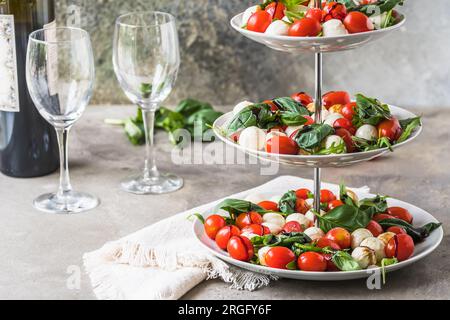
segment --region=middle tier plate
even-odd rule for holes
[[[217,119],[213,126],[215,134],[225,143],[232,146],[249,155],[267,161],[278,162],[282,164],[318,168],[337,167],[341,167],[372,160],[392,151],[387,148],[383,148],[371,151],[363,152],[328,155],[285,155],[268,153],[263,151],[256,151],[245,148],[226,137],[222,133],[225,126],[233,117],[233,113],[230,112]],[[417,117],[418,116],[411,112],[401,108],[393,106],[389,106],[392,114],[400,120]],[[407,140],[392,147],[393,149],[397,149],[411,142],[421,134],[422,130],[422,126],[413,132],[411,136]]]

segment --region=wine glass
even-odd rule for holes
[[[26,62],[26,79],[29,92],[36,107],[41,115],[56,129],[60,153],[60,179],[59,190],[55,193],[42,195],[34,201],[35,208],[44,212],[69,214],[83,212],[99,206],[99,200],[95,197],[85,193],[73,191],[70,181],[68,163],[68,135],[72,126],[81,116],[89,102],[92,95],[95,74],[93,54],[89,34],[82,29],[65,27],[38,30],[30,34],[29,39]]]
[[[154,134],[155,112],[161,104],[169,95],[175,83],[180,63],[179,46],[175,20],[173,16],[167,13],[150,11],[152,12],[129,13],[121,16],[116,20],[113,48],[113,63],[115,72],[122,89],[130,100],[141,108],[144,122],[146,145],[146,155],[144,169],[142,173],[133,176],[123,181],[121,186],[125,191],[136,194],[162,194],[175,191],[183,187],[183,180],[176,175],[159,172],[156,165],[154,145]]]

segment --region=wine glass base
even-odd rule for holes
[[[121,188],[126,192],[140,195],[157,194],[164,194],[173,192],[178,190],[183,187],[183,179],[175,175],[171,174],[162,174],[156,177],[151,177],[146,179],[143,175],[139,175],[133,176],[121,182]]]
[[[85,212],[93,209],[97,207],[100,203],[99,199],[89,194],[78,192],[73,191],[66,193],[62,196],[55,193],[45,194],[39,197],[35,200],[33,204],[35,208],[43,212],[49,213],[62,214],[73,214]]]

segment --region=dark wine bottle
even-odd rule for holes
[[[8,176],[24,178],[42,176],[53,172],[59,167],[59,158],[57,140],[54,128],[40,116],[32,101],[27,88],[25,72],[27,47],[29,34],[35,30],[52,26],[55,21],[55,7],[54,0],[0,0],[0,171]]]

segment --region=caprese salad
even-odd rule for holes
[[[296,0],[266,0],[261,4],[255,5],[247,9],[242,16],[242,27],[250,31],[271,35],[301,37],[330,37],[365,32],[382,29],[395,25],[399,20],[399,14],[393,9],[398,5],[402,5],[405,0],[347,0],[323,1],[322,9],[314,8],[314,1]]]
[[[323,96],[322,122],[315,124],[315,103],[309,95],[303,92],[297,93],[289,97],[278,98],[257,103],[245,101],[236,105],[233,111],[233,117],[225,126],[222,131],[223,135],[240,145],[252,151],[265,151],[269,153],[292,155],[329,155],[369,151],[381,148],[390,148],[394,145],[406,141],[421,124],[420,117],[401,120],[392,115],[389,106],[376,99],[357,94],[353,102],[348,92],[342,91],[332,91]]]
[[[342,185],[340,194],[336,195],[329,190],[321,190],[322,211],[318,213],[311,209],[314,197],[309,189],[301,189],[288,192],[282,196],[266,199],[261,195],[251,195],[246,200],[228,199],[222,202],[217,208],[218,212],[227,212],[227,214],[213,214],[204,219],[202,215],[197,216],[203,221],[205,234],[216,242],[217,246],[228,253],[234,259],[272,268],[318,272],[355,271],[370,268],[383,267],[407,260],[413,256],[416,244],[425,240],[432,232],[440,227],[440,223],[430,223],[419,228],[413,225],[413,217],[409,211],[400,207],[389,207],[386,197],[381,196],[360,200],[356,194]]]

